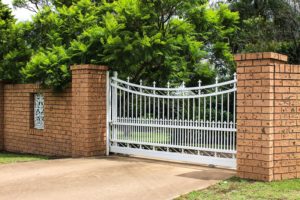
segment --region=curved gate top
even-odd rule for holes
[[[108,104],[110,112],[108,117],[109,121],[109,133],[108,140],[109,152],[157,158],[195,163],[216,165],[236,168],[236,113],[236,75],[233,80],[220,83],[216,77],[216,83],[212,85],[202,86],[200,81],[198,87],[185,87],[183,82],[180,87],[171,88],[169,82],[166,88],[156,87],[155,81],[152,87],[142,85],[142,80],[139,85],[118,79],[116,73],[110,78],[109,87],[110,94]]]

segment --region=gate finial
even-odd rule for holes
[[[118,77],[118,73],[119,72],[115,71],[114,70],[113,75],[116,79]]]
[[[237,79],[237,75],[238,74],[234,73],[234,77],[235,83],[234,84],[234,88],[236,88],[237,84],[236,85]]]
[[[219,78],[217,75],[215,79],[215,84],[216,84],[218,84]],[[218,91],[218,86],[216,85],[215,90],[217,93]]]
[[[200,80],[198,80],[198,84],[200,88],[201,87],[202,81]]]
[[[218,75],[217,77],[216,75],[215,81],[216,85],[218,83],[219,79]]]

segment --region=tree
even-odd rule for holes
[[[47,0],[12,0],[14,1],[12,3],[14,7],[19,8],[24,8],[28,10],[36,13],[45,6],[50,6],[50,2]]]
[[[27,62],[29,61],[33,51],[28,44],[27,41],[31,36],[27,30],[31,27],[29,23],[21,23],[19,24],[13,24],[9,30],[9,33],[5,39],[5,44],[2,49],[3,51],[3,56],[0,62],[0,79],[13,83],[24,83],[24,77],[20,72],[23,67],[26,66]]]
[[[71,6],[73,2],[73,0],[13,0],[13,2],[12,3],[15,8],[23,8],[35,13],[37,13],[46,7],[52,7],[53,9],[57,6],[63,6],[61,5]],[[75,0],[74,2],[76,2]]]
[[[16,21],[12,15],[9,7],[0,1],[0,74],[1,80],[8,80],[11,82],[22,82],[22,76],[20,73],[20,68],[24,67],[29,59],[30,54],[28,54],[28,50],[25,44],[26,39],[23,34],[23,30],[20,25],[15,24]]]
[[[1,45],[0,52],[0,57],[2,61],[3,57],[3,56],[5,52],[5,48],[7,44],[7,37],[9,36],[11,28],[15,21],[13,16],[12,15],[11,11],[7,5],[2,3],[2,1],[0,0],[0,47]]]
[[[195,84],[200,78],[205,82],[211,82],[214,76],[218,74],[225,78],[229,76],[233,70],[232,55],[230,51],[229,40],[235,32],[238,21],[238,14],[230,11],[228,7],[224,5],[214,8],[209,8],[207,0],[194,0],[190,1],[176,0],[124,0],[93,2],[89,0],[79,0],[70,6],[64,5],[57,5],[54,9],[50,6],[43,7],[25,28],[23,34],[30,34],[30,38],[25,38],[25,42],[29,48],[32,55],[21,69],[21,75],[26,82],[41,82],[44,86],[56,88],[64,88],[70,80],[69,66],[74,64],[87,63],[108,65],[113,70],[119,71],[122,78],[129,76],[136,82],[141,79],[148,83],[159,80],[159,84],[163,85],[169,80],[173,82],[185,81],[189,84]]]
[[[288,54],[290,63],[300,63],[300,28],[300,8],[299,10],[300,0],[228,0],[231,10],[239,12],[240,18],[239,31],[235,38],[232,40],[231,45],[234,53],[241,52],[275,51],[276,52]]]

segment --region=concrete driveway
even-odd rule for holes
[[[3,200],[66,200],[104,200],[109,199],[136,200],[171,199],[182,194],[195,190],[204,188],[221,180],[234,175],[234,171],[199,166],[158,161],[136,158],[111,156],[113,157],[106,157],[83,159],[64,159],[0,165],[0,199]]]

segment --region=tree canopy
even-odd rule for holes
[[[239,30],[236,35],[231,41],[232,51],[233,53],[240,52],[252,52],[273,51],[286,54],[289,56],[289,63],[300,64],[300,0],[229,0],[225,2],[229,4],[231,10],[239,12],[240,17]]]
[[[225,78],[231,75],[234,69],[230,44],[230,40],[236,32],[239,17],[237,12],[232,12],[227,5],[220,5],[214,8],[210,8],[207,0],[128,0],[104,1],[78,0],[69,5],[64,3],[53,3],[43,4],[31,21],[15,23],[8,30],[11,36],[2,40],[7,42],[7,51],[0,62],[0,70],[5,71],[0,78],[15,82],[41,82],[44,86],[58,89],[66,86],[70,80],[70,66],[74,64],[101,64],[109,66],[111,70],[116,70],[124,78],[129,76],[135,81],[142,79],[148,82],[160,80],[158,84],[165,84],[168,80],[175,82],[184,81],[188,84],[195,83],[200,79],[209,83],[217,73]]]
[[[123,79],[129,76],[135,83],[142,79],[146,82],[156,81],[163,86],[168,80],[175,83],[184,81],[188,84],[195,84],[200,79],[206,83],[212,82],[217,75],[224,79],[230,77],[235,70],[232,55],[239,52],[250,52],[273,51],[288,54],[290,63],[300,64],[300,0],[194,0],[189,1],[179,0],[104,0],[98,1],[82,0],[13,0],[14,6],[28,9],[37,13],[29,22],[17,22],[13,17],[9,8],[0,2],[0,47],[0,78],[14,83],[31,82],[39,82],[47,87],[62,89],[70,83],[70,66],[76,64],[96,64],[109,66],[111,70],[117,70]]]
[[[21,67],[24,67],[30,58],[30,54],[28,54],[27,48],[25,44],[25,36],[23,33],[23,25],[19,24],[16,24],[16,21],[12,15],[10,10],[7,5],[3,4],[0,0],[0,79],[4,80],[8,80],[13,83],[22,81],[22,76],[20,72]]]

